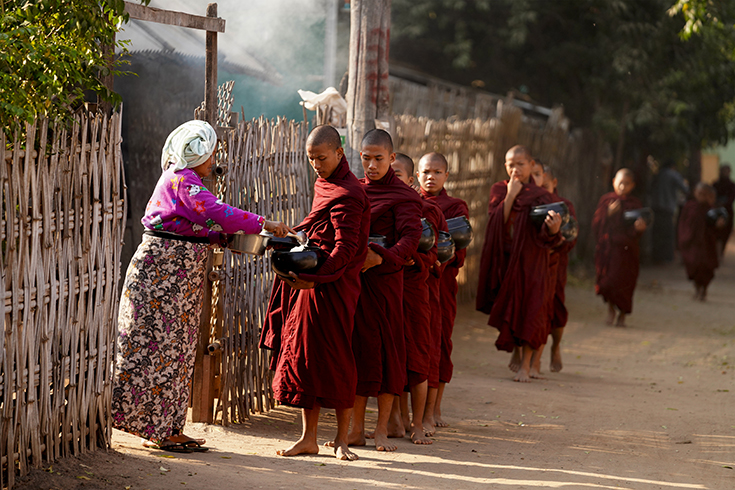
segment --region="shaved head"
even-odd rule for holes
[[[555,175],[553,169],[550,165],[543,165],[543,169],[545,174],[549,174],[548,175],[551,179],[555,178]]]
[[[378,146],[388,150],[389,153],[393,153],[393,142],[391,136],[387,131],[380,129],[372,129],[365,134],[362,140],[361,147],[370,146]]]
[[[404,169],[409,176],[414,174],[414,163],[412,159],[407,155],[403,153],[396,153],[396,163],[400,164]]]
[[[329,125],[321,125],[314,128],[309,135],[306,142],[306,146],[317,146],[326,145],[331,149],[336,150],[342,147],[340,135],[335,128]]]
[[[714,187],[710,185],[703,182],[699,182],[695,187],[695,191],[697,191],[709,194],[716,195],[716,191]]]
[[[634,182],[635,182],[635,175],[633,171],[627,168],[622,168],[616,172],[616,179],[618,175],[629,178]]]
[[[448,171],[448,162],[443,154],[436,152],[430,152],[421,157],[419,164],[420,166],[422,162],[432,162],[437,163],[443,166],[444,171]]]
[[[533,158],[529,150],[525,147],[521,145],[515,145],[506,152],[506,160],[508,159],[508,155],[516,155],[520,157],[524,157],[529,160],[532,160]]]

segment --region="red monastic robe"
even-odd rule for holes
[[[357,374],[352,348],[353,321],[361,288],[360,271],[367,253],[367,244],[370,222],[370,205],[363,187],[350,170],[347,161],[344,157],[330,178],[316,180],[314,189],[315,193],[311,212],[295,229],[306,231],[311,246],[317,246],[329,252],[330,256],[315,274],[301,274],[299,278],[317,283],[314,289],[295,290],[280,279],[276,279],[272,290],[267,314],[260,341],[260,347],[273,350],[270,367],[275,370],[273,386],[276,399],[283,404],[310,409],[317,403],[323,407],[340,409],[353,407],[356,390]]]
[[[596,278],[596,293],[602,296],[605,301],[613,304],[624,314],[632,313],[632,301],[639,271],[639,241],[640,235],[632,224],[624,222],[623,213],[628,210],[638,209],[642,207],[640,200],[632,196],[619,196],[614,192],[610,192],[601,197],[593,217],[592,229],[597,241],[595,258]],[[621,200],[621,210],[612,216],[608,216],[608,206],[616,200]]]
[[[678,228],[678,238],[679,250],[685,265],[688,277],[698,286],[707,287],[714,276],[714,271],[719,265],[717,249],[717,228],[708,224],[706,216],[709,206],[692,199],[685,204],[680,214]]]
[[[559,246],[554,249],[554,253],[558,256],[558,261],[556,273],[556,281],[554,289],[554,295],[551,319],[551,328],[562,328],[567,324],[568,318],[568,312],[565,303],[565,288],[567,281],[567,271],[569,260],[569,253],[576,244],[577,238],[572,241],[563,241]],[[576,219],[576,212],[572,202],[556,194],[552,194],[553,201],[562,201],[566,203],[569,209],[570,215]]]
[[[545,342],[548,332],[548,315],[546,299],[547,275],[550,249],[562,241],[560,234],[550,235],[545,224],[537,228],[529,218],[530,209],[535,206],[553,202],[552,195],[532,181],[525,185],[514,201],[508,221],[504,222],[503,208],[507,190],[508,180],[493,185],[490,192],[489,215],[481,261],[476,308],[490,315],[488,324],[500,330],[496,345],[499,350],[512,351],[515,346],[526,344],[537,350]]]
[[[458,290],[457,277],[460,269],[464,264],[467,249],[455,250],[455,257],[447,263],[441,276],[440,295],[442,310],[442,326],[440,372],[440,381],[444,383],[450,382],[453,374],[453,366],[451,355],[453,347],[452,336],[457,309],[457,302],[456,298]],[[466,202],[461,199],[449,196],[444,187],[438,195],[434,196],[422,190],[422,197],[437,204],[441,209],[446,220],[461,216],[469,217],[469,212]]]
[[[422,253],[417,251],[412,254],[415,265],[405,267],[404,272],[404,293],[403,297],[404,327],[406,346],[408,380],[407,387],[411,388],[429,378],[433,337],[431,311],[431,305],[429,280],[437,259],[437,248],[436,243],[428,252]],[[422,214],[434,229],[434,234],[438,236],[437,230],[441,229],[441,223],[444,219],[440,208],[431,202],[421,200]]]
[[[384,235],[390,245],[387,249],[375,244],[369,245],[372,250],[382,256],[383,261],[380,265],[370,268],[362,274],[362,288],[355,316],[355,326],[353,334],[353,349],[358,372],[357,395],[369,397],[384,393],[401,394],[406,384],[406,351],[403,324],[403,266],[417,249],[421,231],[421,201],[416,192],[396,177],[393,170],[389,169],[385,176],[376,182],[364,177],[361,182],[369,198],[371,209],[370,234]]]
[[[429,371],[428,386],[432,388],[438,388],[440,381],[440,368],[442,349],[442,343],[443,309],[441,301],[441,280],[446,264],[436,265],[431,269],[427,282],[429,287],[430,313],[431,311],[430,326],[430,364]],[[443,214],[440,209],[440,213],[435,217],[438,221],[434,222],[431,217],[427,218],[435,229],[447,232],[448,228],[446,221]],[[433,204],[433,201],[428,201],[424,198],[425,201]]]

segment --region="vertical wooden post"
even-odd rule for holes
[[[359,157],[360,143],[365,132],[375,127],[375,120],[387,120],[389,113],[389,49],[391,0],[351,0],[351,22],[348,87],[346,97],[348,108],[347,115],[348,137],[346,152],[352,171],[360,177],[364,177]]]
[[[205,106],[206,120],[216,129],[217,103],[217,69],[218,35],[216,31],[206,31],[205,80]],[[206,16],[217,18],[217,3],[210,3],[207,7]]]
[[[209,355],[208,348],[210,337],[211,306],[212,300],[212,283],[208,277],[208,273],[212,268],[212,256],[211,251],[206,267],[207,276],[204,281],[204,294],[200,325],[199,338],[196,354],[191,393],[192,421],[197,422],[213,423],[214,374],[213,357]],[[205,120],[215,128],[217,127],[217,32],[207,30],[206,35],[205,81]],[[207,17],[217,17],[217,3],[207,5]],[[214,191],[214,179],[208,179],[203,182],[210,190]]]

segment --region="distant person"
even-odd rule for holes
[[[655,217],[652,228],[652,243],[654,252],[653,256],[655,261],[661,263],[670,263],[674,260],[675,232],[675,223],[674,216],[678,207],[679,199],[677,192],[681,192],[686,196],[689,192],[689,187],[679,172],[673,168],[674,164],[673,160],[668,159],[663,161],[661,168],[658,174],[654,177],[651,190],[651,204]]]
[[[717,240],[717,231],[722,230],[726,225],[726,220],[723,216],[712,222],[708,221],[707,212],[715,206],[716,198],[715,188],[700,182],[695,188],[694,197],[686,203],[681,212],[678,229],[678,239],[679,249],[684,262],[689,280],[693,281],[695,286],[694,300],[705,301],[708,285],[714,277],[714,271],[718,267]]]
[[[722,255],[733,228],[733,204],[735,201],[735,183],[730,179],[731,169],[729,163],[725,163],[720,166],[719,180],[712,184],[717,194],[717,205],[725,207],[729,215],[724,226],[717,229],[717,241],[719,254]]]
[[[646,228],[646,222],[641,218],[632,223],[627,223],[624,219],[624,212],[642,207],[641,201],[631,195],[635,185],[634,175],[631,170],[623,168],[616,173],[613,183],[614,191],[606,194],[601,197],[593,217],[592,230],[597,242],[595,257],[596,281],[595,288],[597,295],[601,295],[608,306],[607,324],[615,324],[620,327],[625,327],[625,317],[632,312],[632,301],[639,271],[639,240]]]

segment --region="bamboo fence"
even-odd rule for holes
[[[212,341],[221,344],[220,380],[215,415],[225,425],[241,422],[252,412],[263,412],[273,407],[272,374],[269,369],[269,354],[258,347],[261,327],[263,323],[274,278],[267,254],[263,257],[233,253],[225,249],[219,266],[218,303],[217,313],[219,326],[212,333]],[[306,125],[285,119],[269,120],[262,118],[240,123],[227,134],[224,162],[226,173],[219,180],[219,197],[228,204],[292,225],[298,224],[310,211],[313,194],[313,181],[311,169],[305,157]]]
[[[12,142],[0,131],[0,237],[2,241],[0,295],[4,300],[3,333],[0,337],[0,408],[2,415],[0,435],[0,486],[12,487],[16,477],[57,458],[81,453],[110,444],[112,430],[110,414],[120,271],[120,255],[126,216],[124,209],[125,186],[120,146],[121,117],[78,113],[70,125],[40,119],[25,128],[25,139],[20,139],[20,127],[16,128]]]

